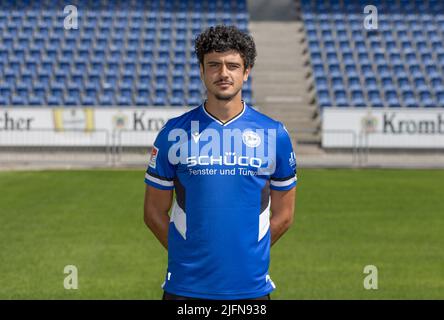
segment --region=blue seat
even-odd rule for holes
[[[26,95],[12,95],[11,100],[11,104],[13,105],[24,106],[28,104],[28,100]]]
[[[321,90],[317,92],[318,100],[318,105],[321,107],[330,107],[334,104],[332,104],[328,90]]]
[[[114,98],[112,94],[101,94],[98,99],[99,104],[105,106],[109,106],[114,105]]]
[[[343,53],[342,60],[345,66],[351,65],[355,66],[356,64],[355,59],[354,61],[353,54],[351,53]]]
[[[391,77],[391,73],[389,67],[385,65],[379,65],[377,68],[377,74],[381,77]]]
[[[321,51],[319,42],[317,40],[314,40],[310,41],[308,46],[310,51],[312,54],[315,53],[320,53]]]
[[[406,107],[412,108],[420,106],[418,104],[418,103],[415,98],[413,92],[405,91],[407,92],[403,92],[402,96],[403,98],[403,102]]]
[[[175,49],[174,54],[174,62],[176,63],[185,64],[187,61],[185,50],[179,50]]]
[[[331,80],[331,86],[333,90],[345,90],[344,82],[342,76],[336,76],[338,77],[333,77]]]
[[[159,89],[155,91],[155,95],[153,100],[153,104],[156,106],[163,106],[168,104],[168,99],[167,92],[168,91]]]
[[[158,90],[167,90],[168,88],[168,80],[167,76],[163,75],[157,75],[155,78],[155,85]]]
[[[384,76],[386,77],[381,77],[381,81],[382,87],[386,90],[396,90],[395,83],[392,77],[390,76]]]
[[[358,76],[352,76],[348,78],[347,83],[348,83],[347,87],[351,90],[362,90],[362,88],[360,80]]]
[[[373,56],[373,60],[376,64],[380,65],[387,66],[387,62],[384,54],[379,52],[375,52]]]
[[[147,106],[151,105],[151,100],[149,95],[144,96],[140,96],[140,95],[135,97],[135,105],[138,106]]]
[[[365,107],[366,105],[366,101],[365,101],[363,92],[359,90],[354,90],[351,95],[352,105],[356,107]]]
[[[414,52],[410,52],[410,53],[405,54],[405,61],[410,65],[418,65],[419,63],[418,59],[417,58],[415,53]]]
[[[336,53],[334,52],[329,52],[326,57],[327,63],[330,65],[339,65],[339,60]]]
[[[328,69],[331,77],[342,77],[342,73],[339,65],[329,65]]]
[[[444,107],[444,92],[437,94],[437,100],[438,106],[443,107]]]
[[[173,66],[173,70],[172,75],[175,76],[184,76],[186,74],[186,70],[185,65],[184,63],[179,63],[175,62]]]
[[[315,83],[317,90],[328,90],[328,86],[329,87],[327,79],[324,77],[320,77],[315,79]]]
[[[202,103],[202,96],[198,90],[190,90],[188,94],[188,97],[186,101],[188,106],[196,106]]]
[[[359,76],[356,66],[352,65],[349,65],[345,67],[345,72],[348,77],[359,77]]]
[[[321,65],[314,65],[313,68],[313,73],[315,78],[321,77],[325,77],[326,76],[326,72],[324,71],[324,67],[321,63]]]
[[[62,97],[50,95],[48,96],[47,97],[47,104],[50,106],[61,106],[63,105],[62,101]]]
[[[117,76],[110,74],[112,75],[106,75],[103,82],[102,87],[116,87],[117,83]]]
[[[406,90],[410,90],[411,88],[409,80],[407,77],[399,77],[398,79],[397,77],[398,86],[401,90],[405,91]]]
[[[335,105],[339,107],[349,107],[350,105],[349,101],[348,100],[347,95],[345,90],[335,90],[334,94],[335,98]]]
[[[436,79],[432,79],[431,84],[434,91],[438,93],[439,92],[443,92],[444,94],[444,86],[442,78],[434,78]]]
[[[170,53],[169,49],[167,50],[165,50],[159,51],[157,61],[159,63],[164,63],[168,64],[170,61]]]
[[[121,95],[117,97],[117,104],[120,106],[128,106],[132,105],[132,101],[131,97],[130,97],[126,95]]]
[[[81,99],[81,104],[85,106],[92,106],[97,105],[97,100],[96,95],[83,95]]]
[[[431,92],[421,92],[419,96],[420,98],[420,105],[426,108],[430,108],[437,107],[438,103],[434,99],[430,93]]]
[[[373,71],[372,66],[369,64],[362,64],[361,67],[361,72],[365,78],[374,77],[375,77],[375,75]]]
[[[196,76],[191,76],[189,79],[189,89],[193,90],[194,89],[198,90],[200,89],[202,85],[200,77]]]
[[[419,92],[429,92],[430,90],[429,86],[427,84],[425,79],[421,77],[415,79],[414,82],[415,89]]]
[[[71,106],[81,105],[80,104],[80,99],[79,95],[69,95],[64,98],[64,105]]]
[[[365,86],[367,89],[368,90],[377,90],[379,89],[378,84],[376,78],[372,77],[367,77],[369,78],[365,78]]]
[[[385,43],[386,51],[389,52],[393,52],[397,51],[397,45],[395,41],[388,41]]]
[[[318,52],[311,54],[311,63],[314,64],[321,64],[323,63],[323,59],[321,53],[316,53]]]
[[[172,89],[181,89],[185,87],[185,79],[184,74],[180,74],[178,75],[174,75],[172,79]]]
[[[395,77],[402,78],[408,78],[408,74],[407,73],[404,65],[402,64],[398,65],[394,65],[392,66],[393,74],[397,76]]]
[[[368,91],[368,98],[370,103],[372,107],[382,107],[384,106],[379,90],[372,90]]]
[[[385,92],[385,98],[388,106],[391,107],[401,107],[401,105],[399,101],[397,93],[393,90],[390,90]]]
[[[336,47],[334,41],[325,41],[324,44],[324,48],[327,53],[330,52],[334,52],[336,51]]]
[[[174,91],[173,89],[172,96],[170,102],[172,106],[184,106],[185,104],[185,96],[183,90],[179,89],[175,89]]]
[[[156,65],[155,74],[157,76],[167,76],[169,71],[168,64],[164,63],[160,63]]]
[[[368,52],[366,51],[368,51],[364,41],[356,41],[354,45],[355,45],[355,48],[358,53]]]
[[[419,65],[413,65],[409,66],[409,71],[412,76],[413,77],[415,78],[422,77],[422,74],[421,69]]]

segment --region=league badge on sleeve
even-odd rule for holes
[[[293,168],[297,167],[296,166],[296,159],[295,154],[296,153],[292,152],[291,151],[289,161],[289,165]]]
[[[156,169],[156,162],[159,149],[154,146],[153,146],[149,163],[149,167]]]

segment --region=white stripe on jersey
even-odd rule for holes
[[[297,180],[296,176],[293,177],[287,180],[281,181],[276,181],[271,179],[270,181],[270,185],[272,186],[279,187],[284,187],[288,186],[297,181]]]
[[[145,177],[146,179],[150,181],[166,187],[170,187],[174,186],[174,182],[172,181],[168,181],[159,179],[150,175],[147,173],[146,172]]]

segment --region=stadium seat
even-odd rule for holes
[[[184,106],[185,104],[185,96],[183,90],[179,89],[174,89],[176,90],[173,90],[171,99],[170,101],[172,106]]]
[[[372,107],[384,107],[384,104],[381,98],[380,92],[377,90],[371,90],[369,91],[368,92],[368,99]]]
[[[444,92],[437,94],[437,105],[441,107],[444,107]]]
[[[435,101],[430,93],[430,92],[425,91],[420,93],[420,97],[421,105],[426,108],[430,108],[437,107],[438,105],[436,101]]]
[[[389,107],[401,107],[396,91],[392,90],[390,90],[385,92],[385,98]]]
[[[328,91],[326,90],[319,90],[318,93],[318,103],[320,107],[330,107],[333,105]]]
[[[366,105],[366,103],[363,92],[359,90],[356,90],[352,91],[352,96],[351,101],[352,99],[352,105],[356,107],[365,107]]]
[[[153,104],[156,106],[160,106],[168,104],[168,98],[167,91],[163,89],[156,89],[155,94],[155,96],[153,100]]]

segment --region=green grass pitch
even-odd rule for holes
[[[270,274],[277,287],[271,299],[444,299],[444,170],[342,170],[300,169],[294,225],[272,248]],[[167,260],[166,252],[143,223],[144,170],[86,170],[74,171],[0,172],[0,299],[159,299]],[[65,276],[63,270],[66,265],[75,265],[78,269],[79,289],[65,290],[63,284]],[[375,265],[378,269],[378,290],[366,290],[362,284],[366,276],[363,272],[365,265]]]

